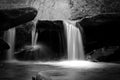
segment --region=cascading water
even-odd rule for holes
[[[31,33],[32,33],[32,46],[38,45],[37,44],[38,32],[36,32],[36,21],[34,21],[34,25],[33,29]]]
[[[74,25],[76,25],[76,22],[70,21],[63,21],[66,35],[67,41],[67,52],[68,60],[83,60],[85,59],[83,45],[82,40],[82,36],[80,31],[79,28],[78,28]],[[13,60],[14,58],[14,51],[15,37],[15,28],[11,29],[9,29],[5,35],[6,37],[7,35],[7,39],[6,40],[10,46],[10,49],[8,51],[8,60]],[[38,32],[36,32],[36,22],[38,21],[34,21],[34,24],[32,32],[31,30],[32,41],[31,45],[26,46],[33,49],[31,50],[34,50],[38,48],[40,46],[38,45],[37,44]]]
[[[5,33],[4,38],[7,42],[9,44],[10,48],[7,52],[7,56],[8,54],[7,59],[8,60],[14,60],[14,52],[15,38],[15,30],[16,32],[15,28],[12,28],[10,29],[6,32]]]
[[[10,61],[16,60],[14,56],[15,50],[14,52],[15,46],[15,39],[16,29],[14,28],[12,28],[10,29],[4,33],[4,40],[9,44],[10,48],[11,49],[7,50],[6,54],[7,52],[7,60]],[[34,24],[33,29],[31,33],[32,34],[31,37],[32,35],[32,40],[31,45],[30,45],[26,47],[31,48],[32,46],[33,50],[38,47],[39,47],[37,44],[38,33],[36,31],[36,22],[34,22]]]
[[[82,40],[82,36],[80,31],[79,28],[78,28],[75,26],[76,22],[71,22],[73,21],[69,22],[71,21],[64,21],[66,34],[67,40],[67,48],[68,60],[84,60],[85,59],[83,45]]]

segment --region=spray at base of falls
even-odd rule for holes
[[[67,48],[68,60],[84,60],[85,59],[83,45],[81,32],[80,32],[79,28],[78,28],[74,25],[76,25],[76,22],[68,21],[64,21],[65,28],[67,40]]]

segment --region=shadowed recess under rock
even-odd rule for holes
[[[17,28],[17,32],[16,34],[20,36],[16,36],[16,44],[17,48],[19,47],[18,51],[16,52],[15,57],[20,60],[30,60],[35,61],[33,60],[37,61],[35,60],[39,61],[37,60],[43,61],[54,60],[58,60],[65,57],[66,53],[66,42],[64,32],[64,27],[62,21],[38,21],[36,25],[36,29],[35,33],[37,33],[37,38],[35,42],[36,42],[35,45],[32,45],[31,40],[33,40],[32,37],[30,39],[29,36],[33,36],[29,34],[26,34],[26,32],[24,32],[24,30],[19,29],[21,28]],[[28,40],[28,38],[29,38],[29,41],[29,42],[25,40]],[[21,31],[23,31],[24,33],[21,33]],[[32,32],[30,33],[32,34]],[[25,38],[22,38],[23,37]],[[20,43],[17,43],[18,42]],[[23,47],[24,46],[26,47]]]

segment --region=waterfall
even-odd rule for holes
[[[76,28],[76,22],[68,21],[63,21],[66,35],[67,41],[67,52],[68,60],[83,60],[85,59],[83,46],[82,37],[80,30],[77,26]],[[14,51],[15,37],[15,28],[11,28],[13,29],[9,29],[5,34],[6,38],[7,38],[6,40],[9,45],[10,45],[10,49],[8,51],[8,60],[13,60],[14,58]],[[30,46],[34,48],[38,47],[40,46],[36,46],[37,44],[38,32],[36,32],[36,20],[34,23],[33,29],[31,33],[32,38],[32,42]]]
[[[83,47],[82,36],[80,31],[79,28],[78,28],[74,25],[76,25],[76,22],[68,21],[64,21],[66,35],[67,41],[67,48],[68,60],[79,60],[77,59],[82,60],[84,60],[85,56],[84,55],[84,51]]]
[[[34,22],[34,24],[32,32],[32,46],[36,45],[38,36],[38,32],[36,32],[36,22]]]
[[[15,38],[15,30],[16,32],[15,28],[13,28],[9,29],[9,30],[5,32],[4,37],[4,38],[7,42],[9,44],[10,48],[7,52],[7,56],[8,54],[7,59],[8,60],[13,60],[14,58],[14,52]]]

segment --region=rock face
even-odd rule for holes
[[[25,7],[27,6],[36,8],[39,12],[38,13],[38,18],[41,20],[56,20],[60,19],[58,20],[68,19],[66,20],[71,19],[78,19],[82,17],[91,16],[93,16],[101,13],[114,12],[120,12],[120,8],[119,7],[120,1],[118,0],[106,0],[108,1],[104,0],[18,0],[20,1],[14,0],[0,0],[0,8],[12,8],[21,7]]]
[[[36,32],[38,33],[38,37],[36,42],[37,42],[35,46],[38,45],[37,49],[36,47],[35,49],[34,45],[30,45],[32,44],[31,42],[32,38],[30,37],[32,33],[30,34],[28,34],[28,31],[22,28],[17,28],[16,37],[16,48],[15,46],[16,53],[15,55],[17,59],[22,60],[32,60],[32,61],[36,60],[39,61],[37,60],[44,61],[53,60],[57,60],[65,58],[66,52],[67,51],[66,48],[67,44],[66,43],[66,39],[64,33],[64,29],[63,22],[61,21],[43,21],[39,20],[37,23],[36,28]],[[26,46],[28,47],[23,47]]]
[[[4,41],[4,40],[0,39],[0,61],[5,59],[7,55],[3,52],[11,47]]]
[[[1,32],[0,37],[3,37],[4,33],[3,35],[4,31],[5,31],[11,28],[16,27],[19,25],[26,23],[34,19],[37,14],[37,10],[33,8],[29,7],[25,7],[27,8],[23,8],[9,9],[0,9],[0,34]],[[4,41],[1,39],[0,40],[0,59],[5,59],[6,56],[6,52],[3,51],[9,49],[9,45]]]
[[[49,46],[51,50],[55,52],[55,54],[50,54],[57,57],[63,57],[66,53],[67,45],[64,31],[64,27],[63,22],[59,20],[60,21],[38,21],[37,25],[37,29],[39,34],[38,38],[38,42],[44,43],[45,45]]]
[[[0,10],[0,23],[1,27],[0,25],[0,31],[2,31],[7,30],[11,28],[25,23],[30,21],[34,19],[37,14],[37,10],[33,8],[28,7],[26,8],[11,9],[4,9]]]
[[[120,57],[119,53],[120,47],[119,49],[120,44],[120,40],[119,36],[120,32],[119,25],[120,27],[120,15],[119,13],[115,13],[113,14],[109,13],[107,14],[102,14],[95,16],[91,18],[86,18],[84,19],[80,22],[78,23],[82,26],[84,37],[84,44],[86,53],[90,53],[91,57],[98,59],[100,61],[110,61],[119,60],[118,56]],[[114,49],[115,48],[109,48],[112,47],[118,47]],[[115,58],[116,55],[116,60]]]
[[[91,48],[92,48],[93,45],[93,48],[98,48],[103,46],[116,45],[120,45],[119,43],[120,41],[119,37],[120,31],[119,32],[120,28],[119,30],[120,22],[120,14],[101,14],[99,15],[98,15],[94,17],[90,18],[86,18],[84,19],[80,22],[79,22],[82,27],[84,32],[85,40],[86,42],[85,43],[86,47]]]
[[[92,0],[91,1],[87,0],[19,0],[21,1],[12,0],[8,1],[10,0],[1,0],[0,3],[0,8],[8,8],[23,7],[28,6],[36,8],[38,11],[37,19],[44,20],[61,20],[76,19],[82,17],[94,15],[99,13],[100,12],[101,2],[103,0],[94,0],[96,1]]]
[[[40,20],[64,20],[69,19],[71,15],[69,5],[68,0],[40,0],[42,1],[38,0],[34,0],[32,3],[32,6],[38,9],[38,14],[36,18]]]

